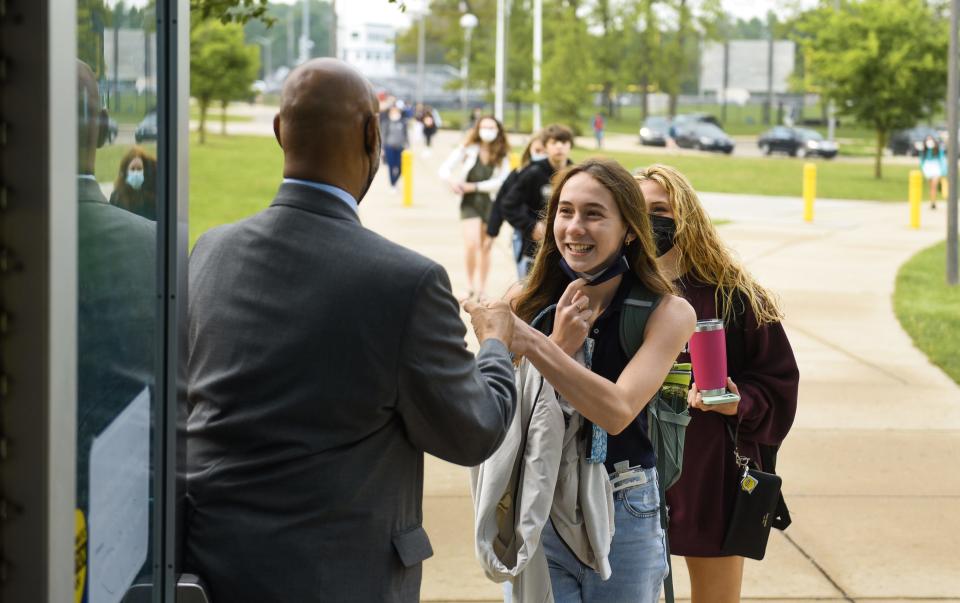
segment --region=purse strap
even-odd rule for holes
[[[750,463],[754,461],[747,456],[742,456],[739,452],[738,446],[739,420],[737,423],[736,430],[732,429],[728,421],[725,424],[727,431],[730,436],[733,443],[735,460],[737,466],[745,471],[749,469]],[[759,469],[759,465],[755,468]]]
[[[789,510],[786,504],[781,490],[778,496],[778,501],[771,526],[782,531],[791,525],[792,521]],[[732,440],[734,445],[734,452],[736,463],[744,472],[748,472],[752,459],[740,455],[738,448],[739,420],[735,431],[731,428],[729,422],[726,423],[726,429]],[[759,464],[755,463],[757,471],[761,470]]]

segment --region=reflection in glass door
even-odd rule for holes
[[[156,13],[154,0],[77,0],[77,73],[78,333],[76,569],[77,600],[92,603],[118,603],[133,584],[149,592],[159,576],[155,562],[157,534],[153,506],[158,503],[157,451],[162,442],[161,398],[158,394],[159,355],[157,349],[164,330],[160,316],[157,229],[158,208],[157,109],[158,98]]]

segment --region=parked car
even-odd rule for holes
[[[677,145],[683,148],[691,148],[708,151],[717,151],[729,154],[733,152],[735,144],[731,138],[720,128],[712,123],[700,122],[689,122],[677,126],[675,131],[674,138]]]
[[[722,125],[715,116],[705,113],[685,113],[676,115],[671,122],[669,131],[670,137],[675,138],[677,131],[683,126],[695,123],[710,123],[722,129]]]
[[[655,117],[647,117],[644,121],[639,131],[639,141],[641,145],[656,146],[666,146],[670,128],[670,121],[667,117],[657,116]]]
[[[158,139],[157,130],[157,116],[156,112],[150,112],[145,117],[138,125],[134,134],[135,140],[138,144],[144,141],[154,141]]]
[[[837,155],[838,149],[836,142],[825,140],[821,134],[813,130],[802,128],[794,128],[783,126],[777,126],[762,134],[758,139],[758,146],[764,154],[768,155],[774,152],[781,152],[793,156],[820,156],[826,158],[832,158]]]
[[[919,126],[909,129],[896,131],[891,135],[888,147],[894,155],[918,155],[922,149],[924,140],[927,136],[931,136],[943,142],[943,138],[937,129],[925,126]]]

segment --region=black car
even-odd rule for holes
[[[729,154],[733,152],[735,146],[733,141],[724,131],[714,124],[705,122],[689,122],[676,126],[674,137],[677,146],[684,148],[693,148],[698,150],[723,152]]]
[[[639,141],[641,145],[656,146],[666,146],[670,128],[670,120],[666,117],[649,117],[645,119],[639,131]]]
[[[134,134],[135,139],[138,144],[144,141],[156,141],[158,137],[157,132],[157,116],[156,112],[149,112],[146,116],[138,125]]]
[[[943,139],[937,129],[925,126],[918,126],[908,129],[894,132],[889,141],[888,146],[893,155],[910,155],[917,156],[923,148],[924,141],[927,136],[933,137],[943,144]]]
[[[768,155],[778,151],[793,156],[818,156],[831,159],[837,155],[838,149],[836,142],[825,140],[821,134],[813,130],[802,128],[794,128],[783,126],[777,126],[762,134],[758,140],[758,146],[764,154]]]

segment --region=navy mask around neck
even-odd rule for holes
[[[590,275],[586,273],[576,273],[561,256],[559,263],[563,271],[572,281],[579,278],[583,278],[588,281],[586,285],[591,286],[597,285],[610,280],[628,271],[629,269],[629,264],[625,255],[621,254],[613,263],[596,275]]]

